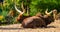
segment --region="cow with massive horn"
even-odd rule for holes
[[[48,8],[45,12],[46,15],[41,16],[43,15],[41,13],[37,13],[35,16],[31,16],[30,18],[30,16],[26,17],[23,17],[23,15],[25,12],[25,10],[23,6],[23,2],[22,1],[22,6],[21,7],[23,11],[23,12],[17,9],[16,5],[15,7],[16,11],[18,11],[20,13],[18,17],[17,16],[17,20],[21,20],[22,22],[22,25],[20,25],[24,28],[32,28],[43,27],[47,27],[47,25],[51,23],[53,20],[54,22],[54,18],[50,15],[52,12],[52,11],[48,13],[47,10],[48,12]],[[22,18],[23,19],[21,19],[21,18]]]
[[[48,13],[47,10],[45,11],[46,15],[42,16],[42,14],[40,13],[38,13],[34,16],[24,18],[23,16],[24,19],[22,19],[22,25],[21,26],[25,28],[30,28],[43,27],[47,27],[48,23],[49,24],[54,20],[50,14],[52,13],[52,11]],[[15,5],[15,9],[20,13],[17,19],[21,19],[23,14],[25,11],[24,9],[23,12],[22,12],[16,8],[16,7]]]
[[[24,9],[24,5],[22,4],[24,4],[22,0],[21,6],[22,10],[21,12],[18,8],[17,10],[16,4],[15,7],[16,11],[20,13],[16,19],[16,21],[19,21],[20,23],[24,20],[23,19],[30,17],[29,15],[27,16],[23,16],[23,15],[26,11],[26,9]],[[22,13],[22,11],[23,11],[23,12]]]

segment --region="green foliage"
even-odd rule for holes
[[[44,13],[44,11],[48,8],[50,12],[52,9],[57,9],[59,12],[60,6],[60,0],[32,0],[30,7],[32,9],[30,9],[32,13],[30,14],[37,14],[35,13],[41,11],[39,12]]]

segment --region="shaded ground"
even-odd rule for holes
[[[3,26],[0,26],[0,32],[60,32],[60,20],[55,20],[55,22],[53,22],[47,26],[49,27],[47,28],[38,28],[34,29],[28,28],[29,29],[25,28],[25,29],[21,27],[21,24],[15,24]],[[55,27],[55,28],[54,29],[54,27]]]

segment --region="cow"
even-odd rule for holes
[[[47,27],[47,25],[51,23],[53,20],[54,22],[54,20],[53,16],[49,15],[54,11],[48,12],[50,13],[46,12],[49,10],[47,9],[46,8],[45,15],[40,14],[42,13],[38,13],[34,16],[31,16],[23,17],[23,14],[26,12],[23,6],[23,1],[21,7],[23,11],[23,12],[18,9],[17,8],[15,4],[15,7],[16,11],[20,13],[17,18],[17,20],[23,20],[22,21],[21,25],[22,23],[21,27],[26,28],[32,28],[43,27]],[[21,19],[21,18],[22,18],[23,19]]]
[[[42,27],[47,27],[47,25],[51,23],[53,20],[54,22],[54,20],[50,14],[52,13],[52,11],[48,13],[47,14],[47,10],[46,13],[45,11],[46,15],[42,16],[41,12],[40,15],[38,12],[37,15],[30,17],[27,18],[23,20],[22,25],[24,28],[31,28]]]
[[[53,19],[50,14],[52,13],[52,11],[48,13],[49,12],[45,11],[46,15],[42,15],[41,13],[38,13],[34,16],[29,17],[29,16],[23,19],[22,21],[22,25],[20,25],[24,28],[32,28],[43,27],[47,27],[47,25],[51,23]],[[17,9],[15,5],[15,9],[20,13],[18,19],[21,19],[23,15],[25,12],[24,10],[23,12]]]

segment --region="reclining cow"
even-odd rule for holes
[[[22,17],[24,13],[25,13],[25,10],[23,6],[23,2],[22,4],[22,8],[23,12],[17,9],[16,5],[15,7],[16,11],[18,11],[20,13],[18,17],[17,16],[17,20],[20,20],[22,18],[22,25],[20,25],[24,28],[32,28],[43,27],[47,27],[47,25],[51,23],[53,20],[54,22],[54,18],[50,15],[52,12],[52,11],[48,13],[47,11],[49,10],[44,11],[46,12],[44,13],[47,14],[42,16],[41,13],[38,13],[34,16]]]
[[[45,11],[46,15],[42,16],[41,13],[37,13],[37,15],[25,18],[22,20],[22,27],[26,28],[30,28],[43,27],[47,27],[48,23],[49,25],[53,20],[52,16],[50,15],[52,12],[52,11],[48,13],[46,12],[48,11]],[[18,17],[18,19],[21,19],[23,14],[25,13],[24,9],[23,12],[19,11],[16,7],[15,5],[15,9],[20,13]]]

